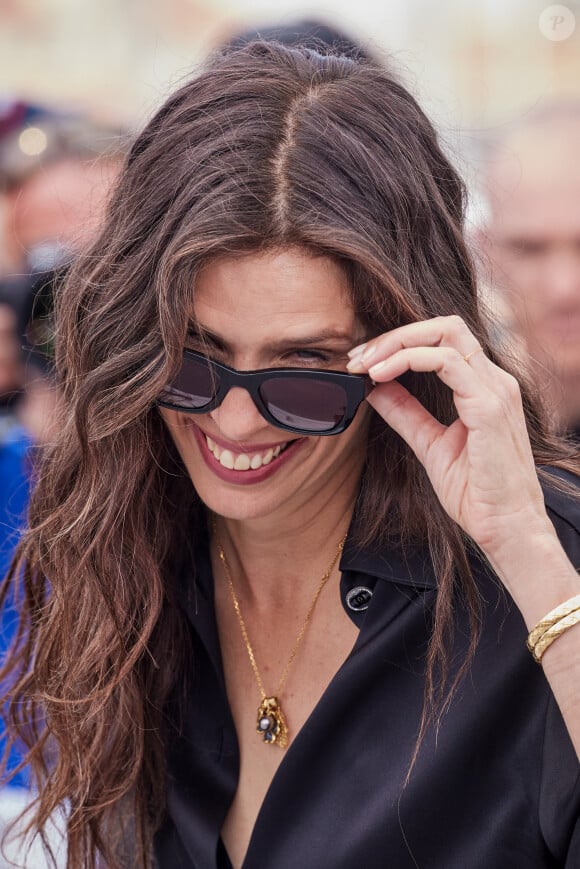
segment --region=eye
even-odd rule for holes
[[[546,253],[548,246],[546,242],[540,240],[524,239],[513,239],[509,245],[513,253],[519,256],[526,257],[531,257],[540,256]]]
[[[308,363],[314,363],[323,364],[328,363],[331,357],[330,353],[317,350],[312,350],[298,349],[290,352],[288,355],[291,359],[297,359],[301,364]]]

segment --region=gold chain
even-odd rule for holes
[[[229,566],[220,540],[217,534],[216,524],[214,519],[213,529],[220,560],[223,566],[233,604],[252,668],[260,693],[262,701],[258,710],[257,729],[267,744],[277,743],[281,747],[286,747],[288,740],[287,726],[278,699],[280,693],[288,675],[313,614],[317,601],[337,562],[344,547],[347,535],[342,538],[330,564],[320,580],[304,620],[276,689],[276,696],[268,697],[266,693],[233,583]]]

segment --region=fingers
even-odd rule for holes
[[[465,362],[469,362],[470,358],[480,352],[483,352],[483,347],[479,346],[467,354],[463,356],[463,358]]]
[[[462,319],[453,315],[407,325],[384,334],[351,351],[348,369],[351,373],[368,373],[378,387],[369,397],[369,402],[410,444],[417,454],[421,453],[421,448],[416,439],[419,425],[424,426],[423,432],[428,440],[441,433],[437,427],[426,423],[431,417],[419,402],[407,400],[408,392],[394,381],[407,371],[420,372],[433,372],[452,390],[458,414],[468,429],[492,430],[498,426],[505,428],[506,418],[512,418],[513,423],[521,402],[518,386],[513,377],[490,361]],[[412,420],[408,426],[399,416],[402,407]]]
[[[399,435],[406,441],[422,463],[425,464],[428,452],[432,444],[446,433],[446,427],[440,423],[424,408],[422,404],[401,385],[396,381],[379,385],[368,397],[368,402]]]
[[[537,517],[536,503],[542,502],[518,384],[513,376],[496,365],[486,356],[477,340],[459,317],[447,317],[403,326],[382,335],[353,350],[348,368],[349,372],[368,373],[376,385],[366,400],[406,442],[424,466],[435,491],[446,511],[481,547],[492,560],[513,538],[514,530],[522,527],[522,517]],[[435,373],[452,391],[457,417],[450,425],[441,424],[397,379],[407,371]]]
[[[375,379],[371,369],[395,354],[406,349],[424,347],[453,349],[464,365],[468,365],[481,373],[485,372],[490,364],[483,353],[479,344],[462,319],[458,316],[436,318],[400,327],[384,334],[350,351],[349,371],[360,373],[367,372]],[[451,360],[450,356],[441,356],[448,364]],[[433,369],[420,368],[416,370],[437,370]]]
[[[472,393],[477,375],[470,365],[458,351],[449,347],[421,347],[400,349],[387,358],[377,362],[367,369],[369,375],[375,383],[385,383],[393,380],[408,371],[419,372],[433,372],[460,397],[465,397]],[[349,371],[357,370],[349,367]]]

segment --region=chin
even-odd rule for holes
[[[268,493],[259,494],[248,491],[238,492],[233,494],[230,488],[222,490],[220,486],[194,483],[198,495],[206,507],[218,516],[235,521],[248,521],[267,517],[272,515],[280,505],[277,498],[268,497]]]

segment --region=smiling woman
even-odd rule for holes
[[[519,384],[492,348],[479,312],[474,271],[463,236],[464,187],[439,147],[436,133],[409,93],[384,70],[353,58],[258,42],[220,53],[160,110],[132,147],[99,240],[73,267],[57,302],[57,367],[67,411],[62,430],[43,461],[26,533],[4,589],[23,600],[19,642],[5,669],[12,687],[6,698],[11,732],[26,743],[40,792],[31,828],[42,831],[52,813],[66,805],[69,867],[151,867],[381,867],[447,869],[574,869],[580,862],[580,582],[580,513],[576,458],[566,443],[552,436],[522,374]]]
[[[264,253],[218,258],[206,266],[197,279],[192,315],[198,330],[198,337],[189,336],[188,346],[206,350],[213,358],[243,371],[220,365],[204,366],[201,382],[188,386],[207,357],[187,354],[177,380],[179,400],[172,404],[171,395],[175,381],[162,396],[163,414],[197,493],[210,510],[233,519],[267,517],[285,525],[296,510],[315,519],[334,496],[337,471],[345,460],[353,482],[349,497],[353,499],[364,461],[367,424],[370,408],[359,407],[365,397],[367,378],[346,373],[347,351],[362,340],[365,333],[350,301],[344,273],[330,257],[314,256],[298,247]],[[194,416],[183,412],[189,388],[198,395],[201,387],[210,393]],[[226,377],[236,379],[232,389],[225,390]],[[232,485],[243,486],[232,499]],[[256,488],[256,484],[268,481],[272,484]]]

